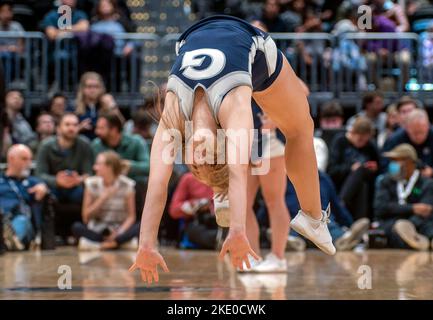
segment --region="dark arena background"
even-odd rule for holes
[[[150,300],[255,300],[433,300],[433,128],[430,123],[433,107],[433,0],[220,0],[46,0],[0,1],[0,299],[11,300],[127,299]],[[232,15],[243,19],[268,32],[308,91],[309,109],[315,125],[314,143],[319,170],[322,205],[331,202],[330,232],[337,250],[334,256],[325,255],[310,242],[292,230],[288,233],[284,257],[277,258],[271,251],[272,230],[267,210],[276,210],[275,198],[259,191],[253,207],[259,226],[261,254],[267,265],[251,272],[241,272],[232,266],[229,259],[219,260],[218,254],[227,232],[215,223],[212,190],[194,178],[185,165],[176,164],[168,189],[168,197],[158,234],[159,248],[171,272],[159,272],[159,283],[144,284],[138,272],[128,272],[136,257],[140,221],[146,196],[151,146],[157,123],[153,117],[164,100],[168,75],[176,58],[175,43],[182,32],[200,19],[216,14]],[[109,159],[122,165],[122,180],[110,188],[100,187],[107,174]],[[294,189],[289,180],[283,199],[293,219],[299,209]],[[102,216],[120,220],[121,231],[111,229]],[[99,209],[107,212],[94,221],[88,217]],[[282,108],[291,108],[291,101],[280,101]]]

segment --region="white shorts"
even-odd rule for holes
[[[262,154],[261,158],[270,159],[279,157],[284,156],[285,152],[285,147],[284,143],[279,140],[274,129],[268,134],[263,134],[262,139]],[[252,153],[251,157],[253,162],[255,162],[260,159],[258,159],[258,143],[255,141],[253,144]]]

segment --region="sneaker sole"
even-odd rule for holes
[[[428,250],[429,246],[429,241],[425,236],[418,234],[415,227],[412,223],[408,221],[404,221],[400,220],[395,223],[394,228],[395,232],[400,236],[402,240],[412,248],[421,251]]]

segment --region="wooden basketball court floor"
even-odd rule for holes
[[[140,280],[139,272],[131,273],[127,271],[133,260],[135,253],[126,251],[98,252],[79,252],[70,246],[50,251],[33,251],[22,253],[8,253],[0,257],[0,299],[206,299],[231,299],[235,300],[252,299],[433,299],[433,253],[398,250],[369,250],[362,252],[340,252],[332,257],[315,250],[308,250],[302,253],[287,252],[286,256],[289,264],[288,272],[284,274],[241,274],[234,271],[227,262],[218,260],[216,252],[210,251],[189,251],[170,249],[161,250],[171,271],[169,274],[161,274],[160,283],[147,286]],[[71,272],[71,289],[60,290],[58,286],[59,279],[64,271],[61,266],[66,266]]]

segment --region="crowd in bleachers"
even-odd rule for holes
[[[165,91],[164,85],[160,86],[161,102],[152,97],[131,114],[120,108],[107,83],[106,74],[83,71],[73,99],[60,92],[52,93],[34,118],[27,118],[23,111],[26,93],[6,82],[5,111],[2,115],[2,139],[0,145],[0,163],[6,164],[0,177],[0,204],[3,238],[8,249],[21,250],[35,244],[51,249],[57,244],[78,244],[82,249],[135,247],[149,170],[149,151],[157,123],[152,118],[157,104],[162,103]],[[433,128],[422,103],[408,96],[394,97],[387,106],[381,92],[365,92],[362,101],[362,110],[352,117],[337,101],[328,101],[320,106],[316,122],[315,144],[319,170],[323,206],[330,203],[333,209],[330,230],[339,250],[347,250],[367,241],[366,234],[371,234],[368,246],[374,247],[382,246],[423,250],[430,247],[433,235]],[[429,1],[405,1],[405,8],[391,1],[268,0],[261,3],[238,1],[192,1],[192,8],[198,18],[216,13],[232,14],[247,19],[271,32],[353,32],[358,30],[356,8],[365,2],[373,8],[375,31],[398,32],[411,31],[421,33],[432,29],[433,4]],[[160,240],[163,244],[176,244],[183,248],[216,248],[225,234],[214,221],[212,190],[195,179],[185,166],[177,165],[170,185],[169,200],[161,225]],[[134,31],[134,23],[130,19],[127,1],[102,0],[98,1],[61,0],[56,4],[65,4],[75,8],[72,12],[72,27],[74,31],[92,30],[108,34]],[[50,40],[63,34],[57,22],[59,15],[52,1],[25,2],[21,5],[31,4],[36,19],[21,24],[13,18],[13,12],[26,12],[15,10],[22,2],[0,1],[0,31],[42,30]],[[265,206],[259,194],[255,207],[262,229],[263,246],[269,245],[267,238],[268,223]],[[0,42],[0,58],[21,52],[24,44],[18,39],[6,41]],[[286,203],[292,216],[300,208],[293,187],[289,182],[286,194]],[[288,235],[290,249],[303,250],[308,244],[295,233]],[[128,56],[135,43],[122,41],[114,43],[116,54]],[[390,54],[378,41],[366,50],[376,54],[366,57],[366,64],[378,55]],[[411,59],[407,48],[395,49],[395,59],[405,62]],[[361,69],[362,60],[353,49],[348,60],[340,59],[341,64],[357,63]],[[304,46],[304,59],[308,62],[310,49]],[[425,55],[426,67],[431,63],[431,56]],[[426,52],[431,52],[431,43],[426,42]]]

